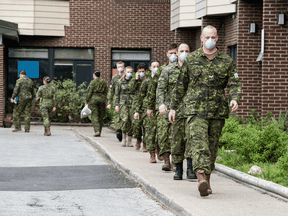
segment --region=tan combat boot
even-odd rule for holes
[[[146,145],[143,141],[143,146],[142,151],[144,152],[148,152],[147,147],[146,149]]]
[[[162,170],[165,171],[171,171],[170,160],[170,154],[166,152],[166,153],[163,154],[164,161],[164,165],[162,166]]]
[[[157,162],[155,156],[155,151],[151,151],[150,154],[150,163],[156,163]]]
[[[208,190],[208,183],[206,179],[207,178],[205,174],[204,170],[199,170],[197,171],[198,187],[198,191],[200,192],[200,196],[208,196],[209,194],[207,190]]]
[[[16,128],[12,130],[12,132],[16,132],[21,131],[21,128]]]
[[[128,136],[128,142],[127,147],[133,147],[132,140],[132,136]]]
[[[208,184],[208,189],[207,190],[208,194],[212,194],[212,190],[210,184],[210,175],[212,174],[210,174],[206,176]]]
[[[44,136],[47,136],[47,130],[44,126]]]
[[[126,134],[122,134],[122,140],[121,145],[122,147],[126,147]]]
[[[25,133],[29,133],[29,130],[25,129]]]
[[[47,130],[47,136],[50,136],[51,134],[50,127],[49,127],[45,130]]]
[[[100,137],[101,135],[101,134],[98,130],[94,135],[94,137]]]
[[[139,150],[141,145],[142,139],[141,138],[137,138],[137,140],[135,146],[135,150]]]
[[[160,148],[158,146],[156,150],[157,158],[159,161],[163,161],[163,157],[161,156],[162,157],[159,156],[160,150]]]

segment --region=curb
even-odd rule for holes
[[[55,122],[51,122],[51,125],[56,126],[78,126],[76,127],[81,126],[79,127],[83,126],[86,127],[91,126],[91,127],[93,126],[92,123],[63,123]],[[43,125],[43,122],[30,122],[30,125]],[[109,127],[111,129],[110,127],[112,127],[108,124],[105,124],[104,127]],[[21,122],[21,125],[25,125],[25,123],[23,122]]]
[[[228,167],[221,164],[215,163],[215,170],[240,181],[264,190],[264,191],[268,191],[278,195],[279,195],[281,199],[282,197],[286,200],[283,200],[287,202],[288,196],[288,188],[278,184],[252,176],[240,171],[238,171]]]
[[[175,200],[169,198],[154,187],[146,181],[140,176],[136,174],[127,167],[122,164],[110,156],[109,152],[106,151],[98,142],[87,136],[79,132],[76,128],[72,128],[73,131],[93,146],[97,148],[99,153],[100,153],[114,165],[114,166],[127,175],[132,179],[138,183],[139,183],[141,187],[145,189],[149,194],[149,195],[153,197],[158,201],[163,204],[171,211],[177,215],[190,216],[194,216],[193,214],[189,212],[180,205],[174,201]],[[109,129],[114,129],[114,128],[110,126]]]

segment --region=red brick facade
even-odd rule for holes
[[[4,126],[3,125],[3,120],[5,112],[5,96],[4,79],[4,46],[2,45],[0,45],[0,127]]]

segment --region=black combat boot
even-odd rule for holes
[[[117,130],[116,135],[117,138],[121,143],[122,139],[122,130]]]
[[[191,158],[187,158],[187,174],[186,172],[187,176],[187,179],[197,179],[197,175],[193,172],[192,164],[192,160]]]
[[[175,175],[173,177],[174,180],[182,180],[183,172],[183,162],[179,163],[175,163],[176,168]]]

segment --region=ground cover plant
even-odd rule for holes
[[[256,176],[282,185],[288,187],[288,133],[286,132],[288,111],[283,117],[280,111],[279,116],[279,121],[271,117],[271,113],[268,112],[265,117],[257,118],[257,113],[254,109],[250,114],[248,118],[237,117],[233,116],[226,120],[219,142],[218,158],[216,162],[240,171],[247,173],[253,165],[257,165],[263,169],[264,171],[262,175],[258,175]],[[224,150],[236,150],[236,153],[230,153]]]

